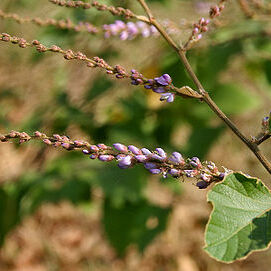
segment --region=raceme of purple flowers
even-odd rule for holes
[[[116,20],[114,23],[107,25],[103,25],[103,28],[105,32],[104,36],[106,37],[104,38],[108,38],[112,36],[118,36],[122,40],[131,40],[139,36],[145,37],[156,36],[158,35],[158,30],[153,26],[143,22],[139,21],[134,23],[135,22],[130,22],[126,23],[120,20]]]
[[[160,99],[162,101],[173,102],[175,98],[175,94],[170,92],[169,91],[168,87],[169,87],[172,81],[171,77],[167,74],[163,74],[162,76],[154,78],[155,79],[148,79],[145,83],[142,79],[142,75],[135,70],[131,70],[131,82],[133,85],[137,85],[144,84],[145,89],[150,89],[157,93],[161,94]]]
[[[162,148],[158,148],[154,151],[151,151],[146,148],[139,149],[139,148],[133,145],[126,146],[120,143],[115,143],[112,147],[104,145],[106,144],[91,145],[88,149],[84,149],[83,153],[87,155],[92,159],[98,159],[104,162],[117,161],[119,169],[127,169],[132,167],[136,164],[143,164],[148,171],[153,174],[161,174],[165,179],[170,175],[175,178],[179,178],[185,176],[189,178],[197,178],[197,187],[201,189],[206,188],[213,182],[222,180],[226,174],[219,171],[213,162],[203,163],[196,157],[185,160],[179,152],[174,152],[169,156]]]

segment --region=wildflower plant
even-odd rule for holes
[[[16,45],[23,49],[29,47],[41,54],[46,53],[54,53],[64,57],[68,62],[72,60],[83,63],[89,68],[98,68],[98,74],[105,74],[101,81],[94,82],[90,94],[92,100],[103,94],[98,92],[92,97],[96,90],[107,91],[116,78],[119,84],[122,80],[126,90],[136,88],[135,93],[128,95],[141,96],[144,89],[145,94],[163,103],[160,113],[161,121],[151,132],[149,127],[145,128],[146,133],[139,131],[140,117],[146,108],[129,97],[126,106],[140,116],[134,124],[131,118],[125,129],[132,129],[130,139],[136,138],[135,142],[127,142],[118,131],[124,128],[116,122],[117,127],[114,132],[106,134],[114,126],[110,122],[101,127],[94,127],[95,99],[89,107],[83,102],[80,107],[91,109],[82,113],[77,107],[71,104],[65,92],[61,92],[59,96],[69,116],[57,125],[52,118],[49,127],[37,125],[24,132],[14,131],[7,132],[1,127],[0,141],[4,144],[15,142],[22,144],[38,139],[48,147],[70,151],[80,151],[85,157],[90,159],[89,163],[104,162],[115,166],[114,172],[121,176],[132,168],[141,168],[153,175],[161,176],[164,182],[170,180],[192,182],[199,190],[209,189],[208,199],[214,206],[206,227],[205,238],[205,249],[213,258],[227,263],[244,258],[251,252],[268,248],[271,241],[271,222],[270,218],[271,194],[262,181],[247,174],[218,165],[216,161],[207,161],[203,159],[213,141],[218,138],[224,126],[230,129],[243,143],[270,175],[271,163],[260,148],[261,144],[271,137],[271,119],[270,115],[264,117],[256,135],[246,136],[236,124],[224,113],[224,109],[230,113],[238,113],[249,104],[254,105],[255,99],[250,97],[248,93],[243,94],[231,84],[222,85],[218,78],[231,57],[241,52],[249,55],[250,69],[258,58],[263,57],[267,81],[271,82],[269,71],[271,59],[267,49],[270,32],[267,28],[271,11],[268,1],[252,1],[242,0],[234,2],[223,0],[208,6],[208,13],[194,21],[177,23],[173,20],[158,18],[152,1],[138,0],[120,7],[96,1],[81,1],[49,0],[47,4],[53,4],[57,8],[76,10],[95,10],[97,18],[105,13],[107,18],[112,15],[112,19],[101,24],[99,20],[84,20],[73,22],[70,18],[55,19],[46,19],[27,17],[5,11],[3,6],[0,11],[0,18],[24,25],[32,23],[43,28],[52,27],[61,31],[68,31],[95,39],[102,41],[105,47],[104,55],[110,50],[109,42],[118,44],[117,53],[128,43],[151,39],[158,44],[163,40],[163,46],[168,46],[172,51],[165,56],[174,60],[158,73],[132,67],[128,68],[118,64],[109,64],[105,57],[92,54],[96,49],[78,50],[65,48],[65,42],[59,45],[55,42],[49,44],[36,38],[31,41],[4,31],[0,35],[0,40],[3,44]],[[193,112],[199,108],[200,116],[195,122],[194,133],[191,137],[191,147],[183,152],[179,149],[167,150],[176,119],[181,112],[194,119]],[[144,249],[157,234],[165,230],[169,209],[156,207],[149,204],[150,216],[154,213],[161,213],[156,231],[143,232],[136,239],[131,238],[119,243],[113,233],[107,216],[105,220],[105,229],[113,246],[122,254],[130,243],[136,242],[145,234],[150,236],[144,244],[139,244],[139,249]],[[79,125],[92,140],[68,137],[67,126],[75,118],[74,125]],[[16,209],[15,215],[21,218],[26,214],[33,211],[39,204],[34,199],[32,207]],[[215,128],[207,126],[210,110],[220,119],[221,124]],[[75,189],[69,198],[73,202],[80,201],[84,193]],[[0,233],[3,241],[7,232],[19,221],[15,216],[14,221]],[[229,8],[240,11],[236,20],[227,18]],[[242,45],[243,39],[257,39],[246,51]],[[21,188],[16,197],[19,206],[24,196],[18,196],[26,192],[28,185]],[[246,24],[253,30],[242,33],[237,29],[241,23]],[[107,197],[115,191],[108,191],[111,184],[109,179],[103,188]],[[84,180],[81,184],[84,190],[91,189],[91,185]],[[150,140],[141,138],[152,132],[155,136]],[[139,177],[134,173],[129,178],[136,182]],[[146,200],[140,197],[136,204],[145,204]],[[234,110],[227,110],[226,99]],[[105,206],[105,213],[109,214],[111,206]],[[137,145],[139,138],[147,145]],[[174,109],[173,114],[167,116],[168,110]],[[257,41],[262,38],[264,43],[260,46]],[[218,37],[224,31],[227,37]],[[61,126],[66,120],[67,124],[62,130]],[[221,97],[218,106],[215,99]],[[162,134],[166,133],[165,139],[161,140]],[[111,170],[106,165],[103,171]],[[4,187],[2,192],[9,196]],[[59,131],[67,134],[60,136]],[[157,143],[162,143],[165,147],[161,147]],[[184,109],[179,109],[180,102]],[[212,62],[216,57],[218,61]],[[55,108],[59,109],[56,103]]]

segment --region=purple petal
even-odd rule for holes
[[[113,147],[117,150],[121,152],[128,152],[128,148],[124,145],[120,143],[116,143],[112,145],[114,146]]]
[[[130,167],[132,163],[132,157],[128,155],[128,156],[125,157],[119,160],[118,166],[123,169]]]
[[[89,150],[85,149],[83,149],[82,152],[87,155],[90,153]]]
[[[122,31],[120,34],[120,39],[123,40],[127,40],[129,36],[129,33],[126,31]]]
[[[174,101],[174,99],[175,95],[171,93],[163,93],[162,95],[161,93],[160,101],[168,100],[166,101],[170,102]]]
[[[95,145],[91,145],[90,148],[91,151],[98,152],[99,150],[99,148]]]
[[[172,81],[171,77],[167,74],[165,74],[160,77],[155,78],[155,81],[161,85],[165,86],[169,85]]]
[[[122,29],[126,28],[126,24],[122,21],[120,20],[116,20],[114,24],[119,28]]]
[[[171,156],[169,158],[170,161],[177,164],[180,164],[184,162],[184,160],[182,156],[179,152],[173,152]]]
[[[158,165],[156,163],[150,162],[146,162],[144,165],[145,168],[148,169],[157,169]]]
[[[163,171],[160,169],[150,169],[150,171],[149,169],[150,173],[155,174],[159,174]]]
[[[157,87],[159,88],[152,88],[152,90],[156,93],[160,93],[158,94],[163,93],[165,92],[165,89],[162,87]]]
[[[166,152],[161,148],[156,148],[156,151],[161,157],[166,158],[167,156]]]
[[[171,169],[167,172],[174,177],[176,177],[180,176],[181,172],[180,170],[175,169]]]
[[[157,154],[152,154],[151,158],[156,160],[163,161],[167,158],[161,156]]]
[[[144,155],[136,155],[135,158],[137,161],[142,163],[147,161],[148,159],[149,158]]]
[[[97,144],[97,147],[103,150],[106,150],[108,147],[104,144],[100,143],[102,144]]]
[[[174,101],[175,99],[175,94],[171,93],[171,95],[167,98],[167,102],[170,103]]]
[[[106,162],[112,161],[115,157],[112,155],[99,155],[98,159],[101,161]]]
[[[133,154],[137,155],[141,155],[142,153],[140,149],[132,145],[130,145],[128,146],[129,152],[130,150]]]
[[[98,154],[94,153],[96,154],[92,154],[88,157],[91,159],[96,159],[98,156]]]
[[[142,148],[141,150],[144,155],[150,155],[153,153],[151,151],[146,148]]]

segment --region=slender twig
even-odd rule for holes
[[[203,96],[202,100],[206,103],[217,116],[237,135],[243,142],[255,155],[268,172],[271,174],[271,164],[268,160],[263,154],[255,143],[249,140],[235,125],[220,109],[211,98],[206,90],[205,90],[190,64],[186,56],[186,51],[181,44],[180,48],[176,44],[172,39],[166,32],[163,27],[159,24],[153,15],[145,0],[137,0],[141,5],[145,11],[150,21],[149,22],[155,26],[164,38],[169,44],[178,54],[187,71],[197,88],[199,93]]]
[[[113,15],[118,16],[122,16],[128,19],[130,18],[134,18],[147,23],[150,21],[144,16],[137,15],[132,12],[131,10],[122,8],[123,7],[108,6],[104,4],[102,4],[97,1],[93,1],[89,3],[85,3],[81,1],[61,0],[47,0],[50,2],[57,5],[64,7],[74,8],[78,8],[89,9],[94,8],[100,11],[108,11]]]
[[[0,8],[0,18],[5,19],[11,19],[15,21],[20,24],[28,23],[32,23],[37,25],[40,26],[53,26],[61,29],[65,29],[72,30],[78,32],[87,32],[93,34],[99,32],[98,28],[88,22],[81,22],[78,24],[74,24],[70,19],[62,20],[57,20],[49,18],[45,19],[37,18],[22,17],[17,14],[13,13],[6,13],[2,10]]]

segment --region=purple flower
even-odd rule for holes
[[[167,172],[174,177],[179,177],[181,175],[181,171],[173,168],[174,169],[171,169]]]
[[[158,88],[154,87],[151,89],[156,93],[160,93],[158,94],[163,93],[165,92],[165,89],[162,87],[156,87]]]
[[[146,148],[142,148],[141,150],[144,155],[152,155],[152,152]]]
[[[144,167],[147,169],[157,169],[158,165],[156,163],[150,162],[146,162],[145,164],[144,162]]]
[[[99,148],[95,145],[91,145],[90,148],[91,151],[98,152],[99,150]]]
[[[160,100],[160,101],[164,101],[165,100],[170,103],[174,101],[175,97],[175,94],[173,93],[165,93],[161,95]]]
[[[152,154],[151,158],[157,160],[161,161],[161,162],[165,160],[166,158],[167,157],[163,157],[157,154]]]
[[[85,149],[83,149],[82,152],[87,155],[90,153],[89,150]]]
[[[95,153],[93,154],[92,154],[88,157],[91,159],[96,159],[98,156],[99,155]]]
[[[125,157],[127,156],[124,154],[118,154],[116,157],[117,160],[120,160],[124,158]]]
[[[127,29],[129,33],[130,36],[134,36],[135,35],[139,32],[137,27],[135,23],[131,22],[129,22],[125,25],[127,25]]]
[[[171,156],[169,158],[170,161],[177,164],[184,164],[184,160],[182,156],[179,152],[173,152]]]
[[[112,145],[114,146],[113,147],[117,150],[121,152],[128,152],[128,148],[124,145],[120,143],[116,143]]]
[[[147,161],[148,159],[149,158],[144,155],[135,155],[135,159],[139,162],[143,163]]]
[[[145,28],[143,29],[142,29],[141,33],[144,38],[146,38],[150,36],[151,34],[151,32],[149,28]]]
[[[161,148],[156,148],[156,151],[161,157],[166,158],[167,156],[166,152]]]
[[[171,77],[169,76],[171,75],[165,74],[160,77],[155,78],[156,83],[157,83],[164,86],[168,86],[172,81]]]
[[[129,168],[132,164],[132,157],[128,155],[129,156],[124,157],[120,159],[118,165],[121,169],[125,169]]]
[[[125,29],[126,28],[126,24],[122,21],[121,20],[117,20],[116,19],[115,24],[119,29]]]
[[[192,165],[194,167],[198,168],[202,168],[202,165],[198,157],[194,157],[190,159],[192,160],[189,162],[191,166]]]
[[[108,147],[104,144],[100,143],[102,144],[97,144],[97,147],[103,150],[106,150]]]
[[[121,32],[120,35],[120,39],[123,40],[127,40],[129,36],[129,33],[125,30]]]
[[[129,151],[130,151],[134,154],[137,155],[141,155],[142,154],[141,150],[133,145],[129,145],[128,147]]]
[[[115,157],[112,155],[99,155],[98,159],[101,161],[106,162],[112,161]]]
[[[150,173],[155,174],[159,174],[163,171],[160,169],[149,169]]]

